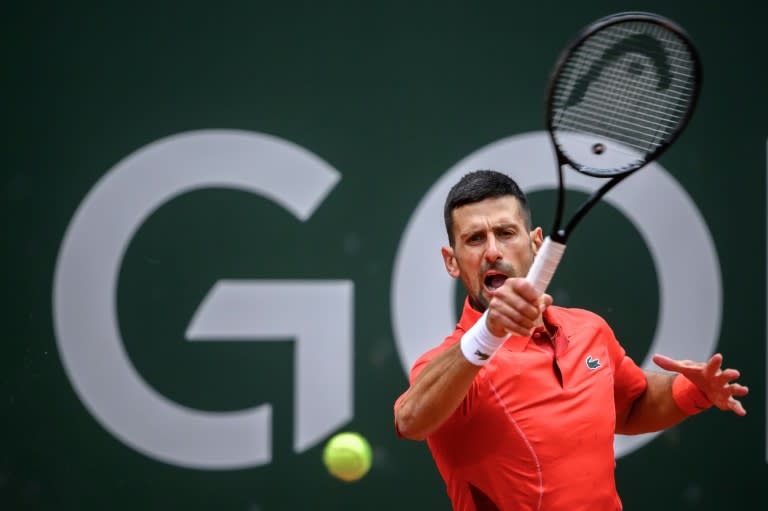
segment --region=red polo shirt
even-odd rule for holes
[[[621,510],[621,504],[614,482],[615,463],[613,445],[617,409],[624,410],[647,388],[644,373],[626,354],[604,319],[588,311],[551,306],[543,313],[553,340],[542,327],[530,337],[511,336],[488,364],[479,371],[462,403],[448,420],[426,440],[446,486],[455,511]],[[467,300],[458,327],[442,344],[421,356],[412,367],[410,382],[432,358],[455,343],[482,315],[470,307]]]

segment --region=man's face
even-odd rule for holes
[[[454,247],[443,247],[442,252],[447,270],[452,277],[461,279],[469,295],[472,305],[480,310],[486,310],[490,300],[490,291],[501,286],[507,277],[525,277],[542,242],[542,233],[540,227],[528,232],[518,200],[513,195],[487,199],[457,208],[452,212],[453,219]]]

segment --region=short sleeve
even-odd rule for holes
[[[647,387],[647,381],[643,371],[625,351],[615,336],[612,330],[606,323],[603,327],[605,331],[605,344],[608,350],[614,374],[614,398],[617,417],[624,416],[635,400],[644,393]]]

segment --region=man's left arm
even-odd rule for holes
[[[652,360],[663,369],[678,374],[667,374],[644,371],[647,384],[646,390],[623,412],[617,417],[616,434],[638,434],[662,430],[674,425],[691,415],[698,413],[712,406],[744,416],[746,412],[742,405],[736,398],[748,395],[748,388],[733,381],[741,377],[737,369],[722,369],[722,354],[715,354],[706,363],[687,360],[676,360],[660,355],[655,355]]]

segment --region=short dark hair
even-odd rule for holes
[[[518,200],[525,224],[526,229],[530,230],[532,225],[530,206],[527,197],[514,180],[506,174],[492,170],[477,170],[466,174],[452,187],[447,196],[444,207],[444,220],[450,245],[454,246],[453,222],[452,213],[454,209],[490,198],[496,198],[511,195]]]

